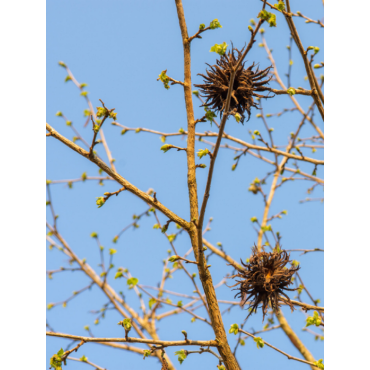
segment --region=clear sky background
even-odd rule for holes
[[[63,82],[67,72],[57,64],[61,60],[67,64],[79,82],[85,82],[94,107],[101,105],[98,99],[102,99],[108,108],[116,108],[117,122],[130,127],[143,127],[166,132],[177,132],[180,127],[186,129],[186,115],[182,88],[176,85],[167,90],[156,79],[161,71],[167,69],[168,75],[178,80],[183,80],[183,51],[180,30],[174,1],[65,1],[47,1],[47,122],[63,135],[71,139],[74,135],[62,118],[54,116],[57,111],[62,111],[89,143],[92,138],[91,127],[83,128],[86,119],[82,112],[87,108],[85,100],[72,82]],[[65,184],[50,186],[60,232],[80,258],[86,257],[89,264],[98,271],[99,253],[96,243],[90,236],[93,231],[98,232],[102,246],[118,249],[113,262],[117,266],[128,267],[141,284],[156,285],[161,277],[163,259],[167,257],[168,243],[161,232],[152,228],[156,221],[152,216],[139,220],[140,228],[126,231],[115,245],[112,238],[125,226],[132,222],[132,214],[139,214],[147,209],[147,205],[129,193],[123,193],[111,199],[99,210],[94,201],[105,192],[119,190],[118,184],[108,182],[102,187],[95,182],[76,183],[71,190]],[[263,211],[262,198],[247,191],[254,178],[263,178],[273,167],[251,156],[242,157],[235,172],[231,170],[235,153],[222,148],[217,159],[206,218],[213,217],[212,230],[205,236],[211,243],[222,242],[226,252],[236,260],[249,258],[251,246],[258,240],[249,218],[256,216],[261,220]],[[119,128],[106,123],[103,128],[119,173],[143,191],[154,188],[161,202],[183,218],[189,219],[186,173],[186,159],[183,152],[170,151],[165,154],[160,150],[162,143],[159,136],[146,133],[120,135]],[[207,24],[217,17],[223,27],[203,34],[203,39],[192,41],[192,80],[195,84],[203,81],[196,73],[205,73],[206,63],[214,64],[217,54],[208,52],[213,44],[226,42],[240,48],[249,41],[248,20],[256,17],[261,7],[260,1],[185,1],[184,8],[189,35],[193,35],[201,23]],[[282,246],[287,249],[304,249],[323,248],[323,204],[319,202],[298,203],[307,196],[306,190],[314,183],[306,181],[294,181],[279,188],[272,203],[270,216],[286,209],[289,215],[272,222],[274,230],[282,232]],[[47,312],[48,322],[55,331],[85,336],[84,326],[89,324],[95,336],[114,337],[124,336],[123,329],[116,324],[121,318],[111,310],[98,326],[93,324],[96,316],[87,311],[100,309],[107,299],[94,287],[70,302],[66,309],[59,306]],[[97,176],[99,168],[50,137],[47,141],[47,178],[54,180],[79,178],[85,170],[89,176]],[[156,359],[143,360],[139,355],[86,343],[73,357],[85,355],[93,362],[108,369],[146,369],[161,368]],[[292,361],[269,348],[258,349],[250,338],[238,351],[237,358],[243,369],[255,368],[264,369],[305,369],[307,365]],[[181,330],[187,330],[190,339],[214,339],[212,328],[202,322],[190,323],[190,315],[182,314],[159,322],[159,337],[164,340],[182,340]],[[323,274],[324,252],[311,253],[301,256],[293,251],[291,257],[301,263],[301,276],[311,294],[324,305]],[[287,84],[289,30],[282,15],[277,14],[277,28],[264,27],[267,42],[273,53],[281,78]],[[59,302],[69,297],[72,293],[88,284],[87,278],[80,272],[64,272],[47,281],[47,302]],[[300,331],[305,326],[305,315],[283,308],[286,318],[317,360],[323,357],[323,342],[314,340],[314,335]],[[290,132],[294,130],[302,116],[294,111],[268,121],[273,130],[276,145],[286,144]],[[314,24],[305,24],[303,19],[294,18],[303,45],[321,47],[315,62],[323,61],[323,29]],[[254,116],[259,112],[253,109],[250,121],[239,126],[232,117],[226,124],[226,132],[250,142],[249,130],[259,130],[266,137],[262,121]],[[322,0],[292,0],[292,9],[314,19],[323,19]],[[268,342],[293,356],[302,357],[281,330],[260,334]],[[297,49],[293,44],[292,53],[292,86],[309,88],[304,67]],[[190,355],[180,367],[185,369],[217,366],[217,361],[210,355]],[[264,113],[275,113],[294,106],[288,96],[277,96],[263,103]],[[166,285],[167,289],[188,294],[194,289],[179,270]],[[222,260],[212,255],[210,259],[213,280],[216,284],[232,269]],[[262,69],[270,65],[265,50],[257,46],[261,39],[259,35],[256,44],[247,57],[248,63],[257,62]],[[241,323],[248,312],[235,306],[223,319],[226,330],[234,323]],[[122,290],[133,307],[139,309],[139,302],[122,279],[113,280],[111,275],[111,284],[118,291]],[[65,256],[54,250],[47,252],[47,270],[67,265]],[[49,368],[49,358],[70,341],[48,337],[46,364]],[[260,312],[248,320],[245,330],[258,330],[263,326]],[[181,255],[190,248],[189,238],[184,234],[176,239],[176,247]],[[208,170],[197,170],[199,196],[202,200]],[[224,286],[216,291],[219,299],[232,300],[235,292]],[[317,134],[307,122],[300,136],[307,137]],[[296,98],[305,110],[311,103],[311,97],[300,96]],[[314,158],[323,159],[322,149],[314,153],[305,148],[304,153]],[[195,117],[200,117],[205,113],[194,98]],[[68,361],[68,370],[78,369],[87,365]],[[302,163],[300,169],[308,174],[314,170],[313,165]],[[166,142],[185,147],[185,141],[177,137]],[[196,131],[210,130],[209,123],[199,123]],[[178,368],[174,348],[166,351]],[[318,186],[311,196],[320,198],[324,195]],[[314,120],[323,129],[321,117],[316,112]],[[233,349],[237,336],[228,334]],[[207,147],[204,143],[196,142],[196,150]],[[319,166],[317,176],[323,179],[323,170]],[[303,293],[301,298],[309,304],[309,297]],[[271,184],[269,180],[263,191],[268,192]],[[106,160],[102,147],[97,152]],[[175,227],[171,224],[169,231],[174,233]],[[196,162],[208,164],[208,159]],[[279,88],[275,82],[270,87]],[[160,214],[161,222],[167,221]]]

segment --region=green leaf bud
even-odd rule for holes
[[[160,149],[161,151],[162,149],[165,154],[169,149],[171,149],[172,146],[168,144],[163,145]]]
[[[210,29],[222,28],[221,24],[219,23],[218,19],[214,19],[211,23],[210,21],[210,26],[209,24]]]
[[[257,348],[263,348],[264,346],[264,342],[262,338],[260,337],[255,337],[254,340],[256,342]]]
[[[232,334],[236,335],[238,334],[239,330],[238,324],[232,324],[229,330],[229,333]]]
[[[104,205],[105,201],[105,198],[103,197],[98,197],[96,201],[96,203],[99,209],[100,208]]]
[[[220,55],[224,55],[226,51],[228,44],[226,44],[226,42],[221,43],[223,44],[215,44],[215,45],[211,47],[210,52],[215,52]]]
[[[203,150],[201,149],[197,152],[197,156],[201,159],[201,158],[209,153],[209,151],[207,148]]]

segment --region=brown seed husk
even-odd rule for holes
[[[242,55],[244,48],[240,50],[233,48],[231,52],[226,53],[217,60],[214,66],[207,64],[211,69],[206,71],[207,75],[198,74],[204,78],[204,84],[195,84],[194,86],[200,89],[201,96],[206,98],[205,106],[222,114],[226,104],[226,101],[232,69],[237,64],[239,59]],[[254,63],[246,69],[244,68],[245,62],[243,62],[236,72],[230,106],[230,111],[234,110],[241,115],[241,121],[243,124],[245,117],[245,112],[247,112],[249,121],[252,107],[258,107],[253,97],[266,98],[270,98],[273,96],[266,96],[258,94],[257,92],[268,90],[265,86],[271,80],[272,76],[264,80],[272,66],[260,71],[258,68],[254,71],[255,63]]]
[[[291,289],[287,287],[292,284],[292,278],[295,272],[299,270],[300,266],[287,268],[286,266],[290,261],[289,259],[290,255],[285,250],[269,252],[259,251],[257,247],[253,247],[253,254],[249,260],[249,263],[244,264],[242,260],[241,263],[246,269],[241,269],[236,266],[234,266],[239,272],[230,278],[240,278],[233,287],[238,286],[235,290],[240,290],[234,297],[241,297],[241,306],[244,306],[248,300],[251,300],[249,304],[250,313],[248,314],[247,318],[254,312],[256,312],[259,304],[262,303],[263,321],[264,319],[270,302],[272,309],[278,309],[283,301],[280,296],[283,296],[288,300],[283,302],[288,304],[293,312],[294,307],[289,298],[283,291],[296,291],[298,288]]]

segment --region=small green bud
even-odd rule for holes
[[[292,87],[291,87],[287,89],[287,93],[291,96],[295,95],[296,94],[296,90]]]
[[[306,322],[306,327],[310,326],[311,325],[320,326],[321,322],[321,318],[319,316],[318,312],[316,311],[315,310],[313,316],[309,317],[307,317]]]
[[[145,358],[150,356],[151,355],[151,351],[149,350],[143,350],[143,355],[144,355],[143,359],[145,359]]]
[[[169,79],[167,75],[166,76],[166,71],[168,70],[163,70],[165,71],[162,71],[157,80],[161,80],[163,82],[164,86],[167,90],[170,88],[169,83],[170,80]]]
[[[260,337],[255,337],[254,340],[256,342],[257,348],[263,348],[264,346],[264,342],[262,338]]]
[[[318,368],[323,370],[324,368],[323,359],[319,359],[319,360],[314,362],[314,366],[315,364]]]
[[[129,332],[131,330],[132,326],[131,319],[127,318],[123,320],[118,323],[118,325],[122,325],[122,327],[126,330],[124,331]]]
[[[248,191],[250,191],[254,194],[257,194],[259,190],[259,189],[255,184],[251,184],[249,188],[248,187]]]
[[[86,97],[88,94],[88,92],[86,91],[84,91],[80,93],[81,96]]]
[[[197,152],[197,156],[201,159],[201,158],[209,153],[209,151],[207,148],[203,150],[201,149]]]
[[[195,90],[191,92],[198,97],[199,97],[199,91],[198,90]]]
[[[221,24],[219,23],[218,19],[214,19],[211,23],[210,21],[210,29],[222,28]]]
[[[285,9],[285,5],[283,1],[279,0],[278,3],[279,4],[274,4],[275,7],[280,11],[284,11]]]
[[[59,110],[56,114],[56,116],[63,116],[62,112],[60,111]]]
[[[203,30],[205,28],[205,24],[200,24],[199,26],[199,30]]]
[[[230,335],[231,334],[235,334],[234,335],[238,334],[239,330],[238,324],[232,324],[229,330]]]
[[[62,67],[67,68],[67,67],[65,63],[61,61],[59,61],[58,64]]]
[[[117,236],[115,236],[112,241],[114,243],[116,243],[119,237]]]
[[[127,280],[127,285],[129,285],[129,289],[131,289],[136,285],[138,284],[139,280],[137,278],[133,277],[128,279]]]
[[[255,19],[250,19],[250,21],[251,25],[255,26],[256,24],[254,20]]]
[[[176,238],[176,234],[170,234],[169,236],[168,234],[168,239],[170,243],[174,241]]]
[[[165,154],[169,149],[171,149],[172,146],[168,144],[163,145],[160,149],[161,151],[162,149]]]
[[[100,208],[104,205],[105,201],[105,198],[103,197],[98,197],[96,201],[96,203],[99,209]]]
[[[211,47],[210,52],[215,52],[220,55],[224,55],[226,51],[228,44],[226,44],[226,42],[221,43],[223,44],[215,44],[215,45]]]
[[[174,354],[178,356],[178,360],[180,363],[181,364],[182,364],[184,360],[185,360],[187,356],[184,350],[183,349],[179,351],[174,352],[176,353]]]

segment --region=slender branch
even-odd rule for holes
[[[252,144],[246,142],[240,139],[227,134],[223,133],[222,137],[239,144],[249,149],[264,151],[273,153],[293,159],[309,162],[315,164],[324,165],[324,161],[292,154],[277,149],[273,147],[267,147],[259,146]],[[167,137],[168,136],[177,136],[186,135],[188,134],[187,130],[180,133],[165,133],[143,128],[140,128],[141,131],[155,134]],[[203,133],[195,132],[195,136],[200,137],[218,137],[220,133],[212,132],[205,132]],[[137,130],[133,128],[128,128],[116,123],[117,126],[125,127],[126,130],[131,131]],[[184,150],[187,148],[181,148],[168,144],[170,148],[172,147],[180,150]],[[306,119],[310,119],[307,116]]]
[[[195,38],[201,38],[199,39],[203,38],[199,35],[202,33],[210,29],[210,27],[206,27],[206,28],[198,30],[198,32],[193,35],[193,36],[189,38],[187,42],[189,43]]]
[[[113,159],[104,135],[102,128],[99,131],[103,145],[105,149],[109,162],[111,165],[113,171],[116,171],[114,164],[114,160]],[[63,63],[65,68],[66,68],[68,74],[75,85],[79,88],[82,93],[83,90],[83,85],[80,84],[74,76],[71,71],[65,63]],[[84,95],[84,96],[89,107],[92,116],[96,119],[97,118],[92,104],[90,100],[88,94]],[[88,121],[87,119],[85,126],[87,125]],[[87,144],[85,141],[83,142]]]
[[[110,168],[102,161],[94,156],[90,157],[89,153],[77,145],[60,134],[55,130],[48,124],[46,124],[46,128],[51,134],[54,137],[81,155],[97,165],[110,176],[123,186],[128,191],[132,193],[151,205],[160,211],[173,221],[178,224],[185,229],[188,230],[190,227],[189,223],[178,216],[165,207],[158,201],[156,201],[146,193],[140,190],[130,183],[117,173]]]
[[[296,357],[290,355],[282,351],[275,347],[263,340],[264,344],[282,354],[286,356],[287,356],[288,359],[297,361],[310,365],[311,367],[313,366],[317,368],[320,368],[312,362],[303,360]],[[257,338],[252,334],[247,332],[241,329],[239,329],[239,331],[253,338]]]
[[[268,46],[264,37],[262,35],[262,41],[266,52],[271,63],[273,67],[273,72],[275,76],[276,80],[282,88],[283,90],[287,90],[286,86],[285,86],[280,77],[277,71],[277,69],[275,61]],[[320,128],[316,125],[310,117],[306,117],[307,121],[308,120],[318,133],[322,139],[324,139],[324,135]],[[306,116],[306,114],[297,101],[294,96],[290,96],[291,99],[296,107],[302,115]]]
[[[204,352],[210,353],[216,357],[220,362],[223,362],[222,358],[219,356],[214,352],[208,348],[209,349],[202,348],[201,347],[199,351],[187,351],[187,350],[185,351],[186,355],[200,353],[198,354],[206,353]]]
[[[214,246],[205,239],[203,237],[202,243],[214,253],[219,256],[225,260],[230,264],[237,267],[238,268],[242,269],[243,267],[237,262],[229,256],[223,251],[222,251]]]
[[[182,260],[186,262],[184,263],[190,263],[198,265],[198,262],[192,261],[177,255],[171,257],[171,258],[173,257],[177,259],[175,260]]]
[[[77,358],[69,357],[68,356],[68,360],[69,360],[85,363],[94,367],[95,369],[96,370],[107,370],[91,362],[86,359],[82,360]]]
[[[306,70],[311,88],[313,94],[312,95],[315,102],[321,115],[324,121],[324,109],[322,105],[324,102],[324,97],[321,89],[318,83],[313,71],[312,66],[307,57],[307,53],[302,44],[293,20],[290,14],[286,13],[284,15],[290,29],[293,38],[301,54]],[[286,0],[287,11],[290,13],[290,5],[289,0]]]
[[[275,314],[281,326],[281,327],[292,343],[299,351],[306,360],[312,363],[316,362],[315,361],[314,357],[312,355],[295,333],[288,323],[283,314],[281,310],[277,311],[275,311]],[[312,370],[315,370],[317,367],[313,365],[311,365]]]
[[[104,338],[90,337],[78,336],[64,333],[46,332],[46,336],[51,336],[71,339],[76,340],[80,340],[84,342],[94,342],[98,343],[111,342],[122,343],[120,342],[140,343],[157,345],[166,346],[182,346],[187,345],[206,346],[210,346],[214,347],[218,345],[215,340],[203,341],[197,340],[167,341],[146,339],[130,337],[126,340],[125,338]]]
[[[296,88],[298,89],[295,89],[295,94],[301,95],[312,96],[313,94],[312,90],[308,90],[300,88]],[[267,88],[265,89],[271,92],[272,92],[277,95],[281,95],[285,94],[290,95],[288,91],[286,90],[278,90],[270,88]]]

